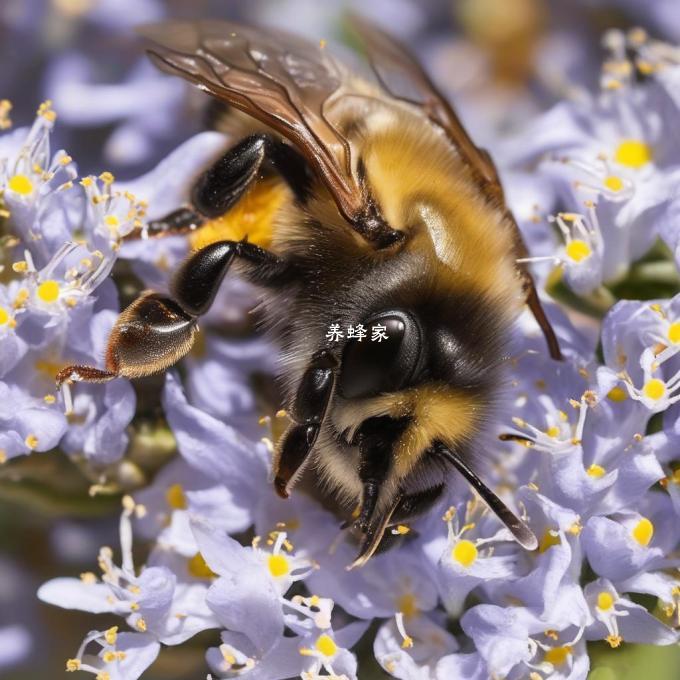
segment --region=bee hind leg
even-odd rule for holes
[[[277,450],[274,465],[274,485],[279,497],[287,498],[294,483],[302,473],[318,436],[334,385],[337,362],[328,350],[321,350],[314,355],[303,376],[297,391],[291,414],[295,423],[286,431]]]

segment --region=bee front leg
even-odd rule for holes
[[[300,201],[306,198],[310,182],[310,175],[303,157],[292,146],[266,134],[255,134],[247,137],[230,149],[198,177],[192,190],[190,204],[178,209],[161,219],[153,221],[144,227],[137,229],[125,238],[130,239],[187,233],[199,227],[208,219],[220,217],[229,211],[241,198],[248,189],[261,175],[266,166],[276,171],[285,181]]]
[[[74,382],[104,382],[117,377],[136,378],[147,376],[164,370],[175,363],[189,351],[194,342],[198,317],[207,312],[213,301],[223,279],[236,257],[245,264],[247,273],[261,282],[271,281],[289,267],[278,256],[246,242],[222,241],[212,244],[192,254],[178,269],[171,282],[172,297],[153,293],[145,293],[120,314],[109,336],[107,346],[104,370],[88,366],[74,365],[62,369],[56,377],[57,387]]]
[[[276,491],[280,497],[287,498],[294,483],[301,474],[317,439],[333,389],[335,379],[334,370],[337,365],[336,360],[328,350],[321,350],[314,355],[303,376],[296,395],[291,415],[295,422],[285,433],[278,447],[274,463],[274,483]]]

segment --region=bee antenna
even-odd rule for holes
[[[488,506],[511,532],[517,541],[527,550],[534,550],[539,546],[534,534],[524,522],[516,516],[494,492],[477,476],[463,459],[459,453],[452,451],[440,442],[436,442],[433,448],[435,453],[455,467],[481,497]]]

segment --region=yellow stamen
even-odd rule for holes
[[[31,449],[35,449],[38,445],[39,441],[36,435],[34,434],[29,434],[25,439],[25,443],[27,447]]]
[[[608,591],[603,591],[598,594],[597,601],[597,608],[603,611],[608,611],[613,607],[614,603],[614,597]]]
[[[614,160],[620,164],[631,168],[638,169],[649,163],[652,159],[652,150],[650,146],[641,140],[629,139],[621,142],[617,148],[615,153]]]
[[[643,392],[645,396],[652,400],[657,401],[665,395],[666,389],[664,382],[656,378],[652,378],[643,387]]]
[[[611,648],[618,648],[621,644],[623,640],[622,640],[621,636],[615,635],[609,635],[604,639],[607,641]]]
[[[49,303],[53,303],[58,299],[60,290],[59,284],[53,280],[49,280],[42,283],[38,286],[37,293],[38,297],[44,302]]]
[[[147,626],[146,622],[144,618],[140,617],[135,624],[137,629],[142,632],[146,632],[147,628]]]
[[[451,555],[452,559],[467,568],[471,566],[476,561],[478,554],[477,548],[473,542],[468,540],[461,540],[452,548]]]
[[[595,478],[599,478],[603,476],[606,472],[604,468],[597,464],[592,464],[586,471],[588,475]]]
[[[567,244],[566,249],[566,253],[569,258],[576,262],[580,262],[591,255],[592,251],[588,244],[584,241],[579,239],[574,239]]]
[[[25,196],[32,194],[34,190],[33,184],[27,176],[23,174],[17,174],[10,178],[8,184],[8,188],[15,193]]]
[[[552,438],[557,438],[560,433],[560,428],[554,425],[549,427],[546,431],[547,436],[551,437]]]
[[[604,186],[612,191],[617,192],[621,190],[624,186],[623,182],[621,178],[617,176],[609,176],[605,178],[604,182]]]
[[[116,653],[110,650],[105,652],[104,652],[102,657],[105,663],[111,663],[116,660]]]
[[[66,663],[66,672],[74,672],[80,670],[81,663],[79,659],[68,659]]]
[[[187,502],[182,485],[177,483],[170,486],[167,490],[165,496],[168,506],[174,510],[183,510],[187,508]]]
[[[105,631],[104,635],[106,642],[110,645],[115,645],[117,639],[118,627],[114,626]]]
[[[287,575],[290,571],[288,560],[284,555],[278,554],[271,554],[268,559],[268,567],[271,575],[276,578]]]
[[[337,652],[337,646],[333,639],[327,634],[322,634],[317,640],[315,644],[316,649],[322,654],[327,657],[333,657]]]
[[[5,308],[1,307],[0,308],[0,326],[7,324],[9,322],[10,318],[9,314]]]
[[[632,531],[631,534],[636,541],[642,546],[647,546],[650,542],[653,536],[654,530],[654,525],[648,518],[642,517],[635,526]]]

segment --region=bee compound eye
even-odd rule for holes
[[[355,338],[349,339],[343,351],[338,385],[339,393],[345,398],[354,398],[370,396],[383,392],[395,391],[409,384],[414,375],[419,364],[422,344],[421,331],[417,322],[411,315],[401,311],[392,311],[373,316],[364,322],[366,336],[361,339]]]

